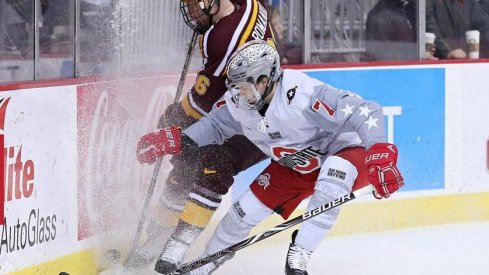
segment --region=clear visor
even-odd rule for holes
[[[260,109],[263,105],[263,101],[262,97],[260,93],[256,88],[254,84],[246,82],[242,82],[235,84],[231,85],[230,89],[235,103],[237,108],[249,110],[256,110]]]

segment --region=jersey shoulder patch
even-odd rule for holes
[[[324,110],[328,116],[333,117],[335,113],[335,110],[326,103],[318,99],[316,99],[313,103],[311,107],[314,112],[319,112],[322,110]]]
[[[224,99],[222,100],[220,100],[215,103],[215,107],[218,109],[219,109],[224,106],[226,105],[226,100]]]

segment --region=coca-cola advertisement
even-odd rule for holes
[[[78,156],[78,181],[79,222],[78,239],[82,240],[90,237],[111,236],[106,241],[115,238],[117,243],[124,242],[124,246],[129,246],[135,232],[154,169],[154,165],[141,165],[136,158],[136,145],[139,137],[148,132],[156,130],[158,119],[168,105],[173,102],[178,81],[178,76],[169,76],[93,83],[78,86],[77,90]],[[163,183],[171,167],[166,157],[159,172],[156,186],[151,201],[157,201]],[[189,89],[185,86],[184,93]],[[117,239],[119,235],[124,237]]]

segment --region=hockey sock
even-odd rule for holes
[[[339,207],[337,207],[306,221],[302,224],[295,240],[295,244],[309,251],[315,251],[318,246],[332,227],[340,211]],[[306,210],[309,211],[322,205],[334,199],[324,193],[320,191],[316,190],[311,199]]]

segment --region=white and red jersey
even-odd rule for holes
[[[221,144],[226,139],[236,134],[244,135],[261,149],[267,155],[281,164],[303,173],[309,173],[319,168],[327,156],[333,155],[340,150],[347,147],[360,146],[369,147],[374,143],[385,142],[384,123],[383,115],[381,106],[374,102],[363,99],[353,92],[340,90],[308,76],[301,72],[293,70],[284,70],[273,98],[263,116],[257,111],[238,109],[233,101],[229,92],[217,103],[207,117],[206,117],[182,132],[188,136],[200,146],[211,144]]]

